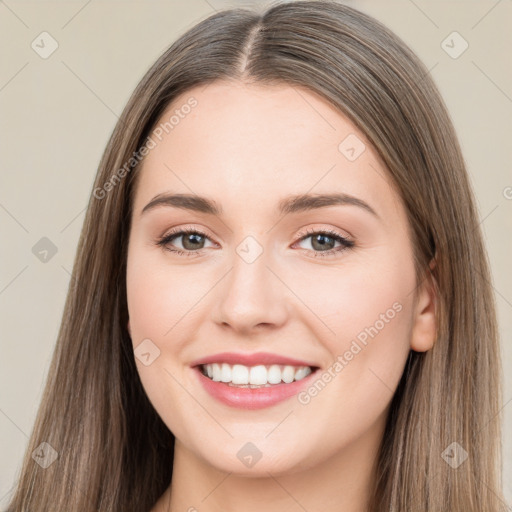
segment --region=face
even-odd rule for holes
[[[127,265],[127,294],[130,332],[141,382],[154,407],[181,445],[201,461],[224,471],[250,475],[282,474],[313,466],[350,450],[358,440],[382,434],[385,416],[411,348],[422,352],[433,344],[433,317],[430,291],[417,286],[406,212],[376,151],[350,121],[313,92],[298,88],[219,82],[189,90],[172,103],[157,124],[138,181],[134,199]],[[246,456],[262,457],[251,466]],[[262,387],[241,387],[248,380]],[[169,198],[174,195],[191,195],[189,199]],[[304,195],[313,195],[318,201],[304,200]],[[174,114],[172,125],[161,127]],[[209,209],[198,197],[211,201]]]

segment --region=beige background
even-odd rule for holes
[[[179,35],[216,10],[237,5],[264,7],[268,3],[203,0],[163,2],[151,1],[25,2],[10,0],[0,3],[0,40],[2,51],[0,78],[1,145],[0,222],[2,253],[0,272],[1,357],[0,362],[0,508],[4,508],[31,431],[61,319],[62,311],[85,209],[100,156],[129,95],[150,65]],[[512,0],[429,1],[425,0],[380,1],[362,0],[346,2],[384,22],[409,44],[424,61],[441,90],[457,128],[475,191],[493,272],[502,340],[505,373],[504,426],[505,491],[507,500],[512,504],[512,274],[510,270],[512,247],[512,151],[512,77],[510,55],[512,47]],[[455,30],[470,44],[467,50],[455,60],[445,52],[440,43]],[[30,45],[45,30],[58,42],[58,49],[46,59],[41,58]],[[48,237],[58,250],[45,264],[32,253],[32,248],[42,237]]]

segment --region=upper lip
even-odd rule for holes
[[[264,352],[250,353],[252,354],[243,353],[223,352],[201,358],[196,360],[191,363],[191,367],[215,363],[240,364],[245,366],[268,365],[276,364],[302,367],[303,366],[317,368],[317,365],[310,362],[304,361],[272,353]]]

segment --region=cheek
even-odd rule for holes
[[[348,446],[376,424],[384,421],[386,412],[401,377],[409,351],[409,344],[412,322],[412,304],[410,279],[415,277],[404,268],[405,272],[392,271],[388,267],[388,272],[352,272],[329,281],[331,287],[327,290],[314,280],[304,283],[312,293],[309,297],[316,298],[317,311],[322,311],[321,319],[336,333],[323,335],[322,343],[328,350],[331,361],[326,369],[297,397],[300,405],[297,415],[302,421],[311,423],[313,445],[318,447],[314,457],[323,458],[331,451]],[[286,443],[284,436],[280,441]]]
[[[171,268],[161,256],[146,254],[134,248],[132,253],[129,253],[127,267],[127,299],[133,343],[140,339],[148,338],[163,341],[171,338],[179,325],[180,319],[186,316],[193,315],[193,305],[200,297],[200,292],[203,288],[200,276],[196,273],[186,272],[193,267]]]
[[[190,377],[184,368],[178,364],[180,352],[187,339],[183,334],[183,329],[190,329],[193,324],[194,306],[200,296],[197,283],[191,285],[186,273],[177,268],[172,269],[158,251],[150,251],[133,243],[128,254],[126,282],[127,286],[127,299],[132,343],[135,350],[135,358],[137,369],[146,394],[158,413],[170,429],[181,433],[183,429],[183,418],[174,412],[187,409],[187,394],[183,392],[183,385],[187,386],[187,381]],[[146,365],[136,354],[150,352],[151,362]],[[144,345],[144,350],[138,349]]]
[[[413,321],[413,293],[415,282],[414,263],[405,250],[402,257],[396,251],[367,262],[364,266],[357,260],[335,268],[323,269],[324,276],[303,274],[298,295],[307,298],[308,307],[329,327],[329,332],[322,328],[325,333],[321,341],[328,350],[330,359],[328,363],[330,374],[324,376],[333,393],[322,393],[327,400],[354,405],[354,415],[358,415],[359,403],[375,404],[376,410],[366,412],[375,414],[391,396],[399,382],[409,350]],[[323,388],[320,382],[317,388]]]
[[[143,385],[150,400],[164,420],[168,420],[171,409],[176,410],[186,406],[187,393],[183,393],[183,386],[188,387],[192,378],[189,368],[183,364],[184,351],[196,334],[197,327],[203,320],[197,317],[201,314],[202,299],[212,287],[215,281],[211,275],[212,271],[187,264],[172,265],[163,250],[149,250],[136,242],[129,248],[127,264],[127,300],[132,342],[136,356],[143,344],[150,340],[149,346],[159,354],[150,365],[146,366],[136,357],[136,365]]]
[[[395,344],[408,338],[407,333],[411,326],[411,310],[415,280],[413,260],[406,257],[399,258],[394,253],[384,254],[375,252],[375,258],[365,258],[364,262],[354,258],[337,266],[319,268],[315,271],[299,271],[300,279],[296,279],[298,294],[306,299],[307,305],[324,324],[329,328],[333,342],[329,344],[331,352],[344,349],[347,343],[356,338],[363,342],[385,331],[395,333]]]

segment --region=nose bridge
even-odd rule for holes
[[[271,259],[270,254],[254,236],[247,236],[235,249],[232,260],[232,268],[222,287],[218,298],[217,319],[220,323],[228,324],[236,329],[247,330],[260,324],[281,324],[285,321],[286,313],[286,301],[283,286],[268,267]]]

